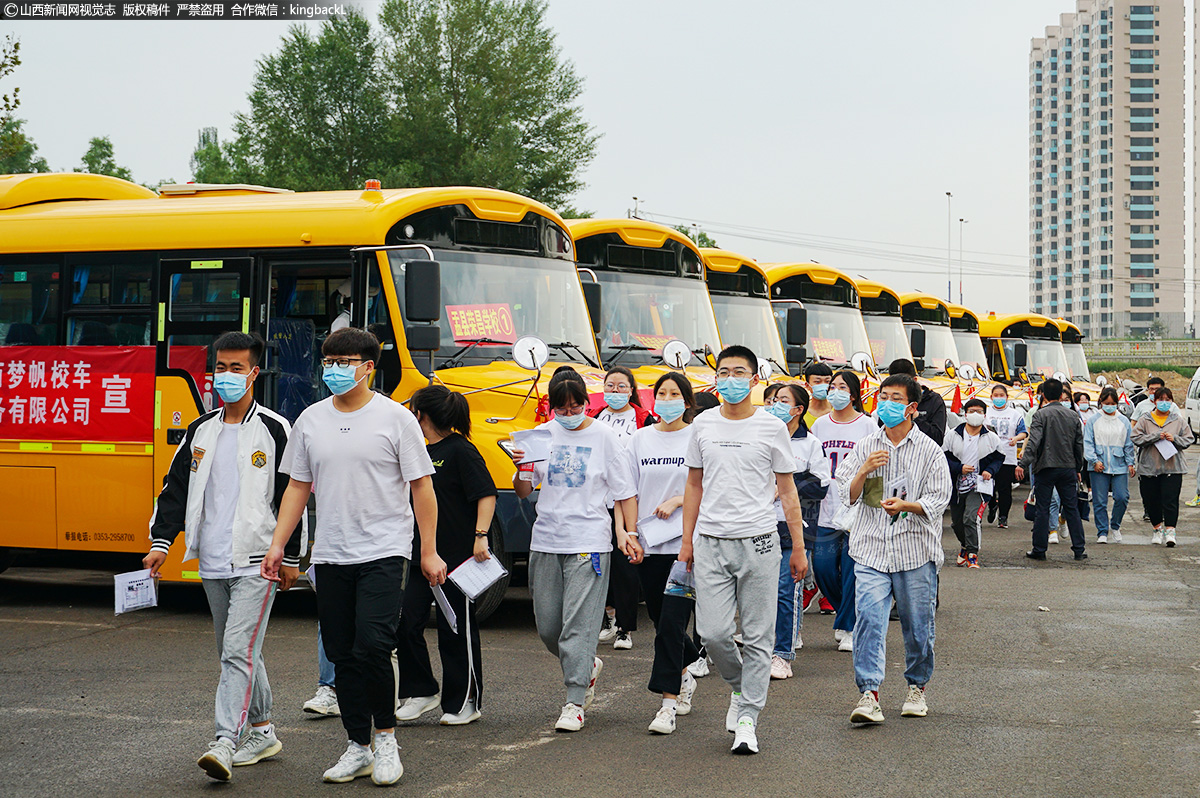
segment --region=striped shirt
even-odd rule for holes
[[[854,561],[881,572],[890,573],[916,569],[931,561],[940,569],[944,559],[942,544],[942,517],[950,501],[952,490],[950,474],[944,453],[935,442],[913,425],[908,434],[897,446],[892,443],[883,428],[863,438],[838,467],[836,477],[839,499],[847,506],[858,505],[857,515],[850,529],[849,552]],[[896,486],[902,479],[906,490],[905,499],[919,503],[924,509],[924,516],[909,513],[892,521],[892,517],[878,505],[888,486]],[[857,502],[850,502],[851,482],[869,455],[879,449],[891,453],[888,462],[868,476]]]

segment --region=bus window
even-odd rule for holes
[[[68,265],[71,279],[65,342],[73,346],[142,346],[151,344],[151,311],[150,262],[144,257],[131,257],[127,260],[114,261],[110,256],[96,262],[76,263]]]
[[[55,264],[0,264],[0,345],[55,345],[58,338],[59,301],[59,266]]]

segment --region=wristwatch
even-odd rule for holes
[[[489,533],[485,530],[475,530],[475,539],[487,538]]]

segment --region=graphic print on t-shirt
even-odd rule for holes
[[[554,486],[574,488],[583,486],[587,480],[588,461],[592,451],[592,447],[557,445],[551,448],[547,478],[550,485]]]

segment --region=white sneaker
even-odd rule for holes
[[[729,707],[727,711],[726,722],[726,728],[728,732],[736,734],[741,706],[741,692],[734,692],[731,696]]]
[[[852,635],[852,632],[845,630],[838,629],[834,629],[833,632],[834,640],[839,643],[846,637]]]
[[[346,783],[363,776],[373,775],[375,758],[371,750],[351,741],[345,751],[334,766],[324,772],[323,781],[329,783]]]
[[[1122,542],[1122,536],[1121,532],[1117,529],[1114,528],[1110,530],[1109,536],[1112,543],[1118,544]]]
[[[694,678],[703,678],[710,673],[710,664],[706,656],[702,656],[694,662],[688,665],[687,670]]]
[[[1173,528],[1167,528],[1164,534],[1164,540],[1166,547],[1176,547],[1176,530]]]
[[[340,716],[340,711],[336,691],[327,685],[320,685],[313,698],[306,702],[303,706],[303,712],[327,716]]]
[[[555,725],[555,730],[562,732],[575,732],[580,730],[584,725],[585,721],[583,708],[572,703],[567,703],[562,709],[560,716]]]
[[[874,695],[869,691],[864,691],[850,718],[851,723],[883,723],[884,717],[880,705]]]
[[[1051,544],[1057,544],[1060,542],[1059,537],[1057,532],[1050,532],[1048,542]]]
[[[262,760],[277,754],[283,749],[272,723],[267,726],[259,728],[251,726],[249,731],[243,738],[234,753],[232,762],[233,766],[246,766],[253,765]]]
[[[853,633],[847,633],[839,642],[837,650],[843,652],[853,652]]]
[[[755,723],[750,717],[742,717],[737,724],[734,742],[731,748],[731,753],[739,755],[751,755],[759,752]]]
[[[399,781],[403,774],[404,769],[398,753],[399,748],[394,733],[375,733],[374,738],[374,767],[372,775],[372,782],[377,785],[382,786],[392,785]]]
[[[397,709],[395,714],[396,720],[400,722],[416,720],[424,714],[437,708],[440,704],[440,694],[422,697],[408,697]]]
[[[607,642],[613,640],[616,636],[617,632],[615,622],[615,613],[611,615],[606,612],[604,616],[598,638],[599,642]]]
[[[772,655],[771,661],[770,674],[770,679],[780,680],[792,677],[793,675],[790,663],[778,655]]]
[[[1163,534],[1161,530],[1155,529],[1152,535],[1151,540],[1151,545],[1159,545],[1163,544],[1164,540]]]
[[[231,777],[234,752],[234,745],[224,737],[209,743],[209,750],[197,760],[197,764],[211,778],[218,781],[229,781]]]
[[[677,703],[676,714],[681,716],[690,714],[692,707],[692,701],[698,685],[695,678],[688,671],[682,678],[680,693],[677,698]]]
[[[617,650],[628,650],[632,649],[633,645],[631,637],[629,633],[622,630],[618,630],[612,647]]]
[[[598,657],[594,657],[593,669],[592,670],[589,685],[585,694],[585,700],[582,709],[586,710],[590,708],[595,699],[595,688],[598,677],[602,671],[603,667],[603,661]]]
[[[676,727],[676,710],[662,705],[658,711],[654,719],[650,724],[648,728],[651,733],[666,735],[674,732]]]
[[[902,717],[925,717],[927,714],[927,706],[924,689],[915,685],[909,685],[908,692],[905,700],[902,705],[902,709],[901,713]]]
[[[1097,537],[1097,543],[1102,545],[1108,543],[1108,534],[1099,534]]]
[[[477,707],[475,699],[468,699],[460,712],[456,713],[444,713],[440,719],[439,724],[445,726],[451,726],[466,725],[477,720],[481,717],[481,713]]]

